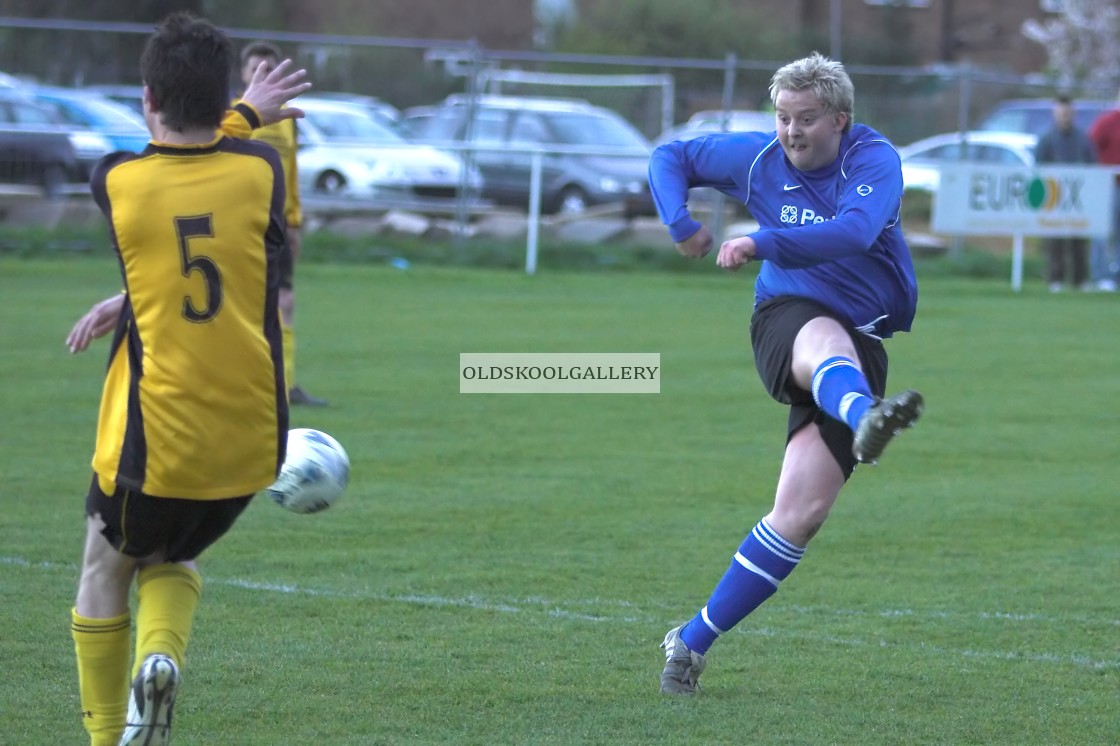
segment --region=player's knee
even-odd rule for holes
[[[803,546],[818,533],[828,516],[833,504],[833,500],[800,500],[794,503],[776,506],[769,519],[772,527],[786,540],[798,545]]]
[[[792,350],[791,366],[794,377],[798,384],[807,387],[819,365],[830,358],[841,357],[851,360],[859,367],[859,358],[853,342],[847,331],[836,320],[826,317],[818,317],[805,324],[797,334]]]

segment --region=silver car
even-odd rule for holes
[[[301,97],[297,104],[305,113],[305,118],[298,120],[299,144],[297,163],[302,193],[347,197],[385,202],[447,200],[455,199],[464,182],[470,196],[477,195],[482,189],[482,177],[474,171],[464,181],[462,161],[457,155],[432,147],[411,143],[375,119],[360,105],[342,101]]]

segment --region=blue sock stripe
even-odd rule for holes
[[[780,584],[780,579],[776,578],[766,571],[749,560],[742,554],[742,553],[737,552],[733,558],[745,569],[759,576],[776,587]]]
[[[708,608],[706,605],[700,612],[702,620],[709,629],[717,635],[721,635],[724,631],[714,624],[711,620],[708,613]]]
[[[812,381],[812,395],[814,400],[820,408],[825,409],[821,402],[819,390],[825,373],[834,368],[847,366],[855,369],[854,363],[849,359],[844,357],[834,357],[826,360],[818,367],[814,374]]]
[[[806,547],[797,545],[789,541],[780,535],[769,523],[765,517],[756,525],[756,529],[760,529],[768,534],[772,538],[774,542],[786,548],[791,553],[800,556],[804,554]]]
[[[804,553],[804,548],[797,547],[782,537],[764,521],[760,522],[744,541],[739,550],[745,560],[760,569],[769,576],[779,582],[787,577],[798,564]]]
[[[789,561],[797,562],[802,558],[805,552],[805,547],[799,547],[783,538],[763,519],[752,532],[758,538],[760,542],[777,555]]]
[[[849,422],[849,415],[852,406],[857,403],[860,398],[868,398],[864,394],[857,392],[849,392],[841,398],[838,409],[839,418],[845,422]]]
[[[819,409],[833,419],[843,422],[855,431],[861,417],[874,401],[867,379],[854,361],[844,357],[833,357],[822,362],[814,372],[812,382],[812,396]]]
[[[745,538],[726,572],[718,583],[707,603],[680,632],[681,638],[689,649],[703,655],[719,635],[733,628],[775,593],[781,581],[788,577],[796,566],[805,550],[793,544],[778,534],[764,519]]]

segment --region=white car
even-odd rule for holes
[[[904,188],[935,193],[939,185],[941,167],[948,162],[973,162],[1032,167],[1035,161],[1034,153],[1038,138],[1033,135],[1019,132],[999,131],[969,131],[947,133],[929,137],[898,149],[902,162]]]
[[[450,200],[456,197],[463,183],[461,159],[457,155],[428,146],[413,144],[372,117],[361,105],[332,100],[301,97],[297,104],[306,114],[297,123],[299,138],[297,162],[302,193],[390,201]],[[482,177],[473,170],[465,182],[470,197],[481,193]]]

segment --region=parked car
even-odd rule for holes
[[[413,144],[373,118],[360,106],[343,102],[301,96],[299,106],[306,116],[298,121],[299,145],[297,161],[303,192],[366,198],[422,200],[455,198],[460,190],[463,166],[460,157],[432,147]],[[472,196],[482,190],[482,179],[476,170],[466,181]]]
[[[45,196],[53,198],[63,195],[65,183],[72,181],[79,167],[69,140],[64,134],[39,131],[24,128],[8,129],[9,123],[0,123],[0,184],[28,185],[40,188]]]
[[[407,108],[401,111],[394,126],[395,130],[408,140],[417,140],[422,138],[422,133],[427,128],[427,123],[435,114],[438,110],[438,106],[422,105]]]
[[[962,161],[1033,167],[1035,147],[1038,139],[1035,135],[1019,132],[983,131],[941,133],[897,149],[902,161],[904,188],[932,192],[938,189],[941,167],[946,163]]]
[[[322,99],[347,103],[361,107],[376,120],[389,128],[393,128],[400,117],[401,113],[396,107],[378,98],[371,96],[341,92],[328,92],[316,91],[313,96],[317,99]],[[302,98],[293,103],[297,106],[301,104]]]
[[[0,88],[21,88],[26,84],[17,76],[2,72],[0,72]]]
[[[117,102],[131,109],[143,118],[142,86],[134,85],[88,85],[84,90],[100,94]]]
[[[0,159],[0,178],[11,183],[34,184],[42,187],[47,195],[56,196],[61,193],[66,183],[87,183],[93,166],[100,158],[113,150],[110,143],[102,136],[87,129],[75,127],[63,121],[55,108],[36,101],[22,88],[0,88]]]
[[[702,135],[727,131],[732,132],[752,131],[769,132],[775,130],[775,115],[771,112],[751,110],[704,110],[694,114],[684,123],[666,130],[654,140],[656,145],[678,140],[688,140]]]
[[[980,122],[977,129],[985,131],[1004,131],[1028,133],[1041,138],[1053,125],[1054,99],[1042,98],[1040,99],[1014,99],[1001,102]],[[1074,125],[1086,132],[1097,117],[1116,106],[1116,100],[1100,100],[1085,99],[1073,101]]]
[[[106,137],[114,150],[140,152],[148,145],[151,135],[142,117],[132,109],[99,93],[81,89],[47,86],[36,86],[29,89],[30,94],[37,100],[55,107],[66,122],[89,129]]]
[[[653,206],[648,184],[648,160],[653,145],[633,126],[615,112],[579,100],[493,96],[478,96],[474,104],[473,125],[468,128],[468,113],[472,108],[466,96],[452,94],[417,129],[417,140],[434,143],[469,141],[480,148],[472,155],[485,180],[483,196],[500,204],[527,206],[530,197],[531,149],[543,149],[541,195],[542,209],[547,212],[579,213],[594,205],[622,202],[630,213],[653,213]],[[589,152],[562,152],[566,149]]]

